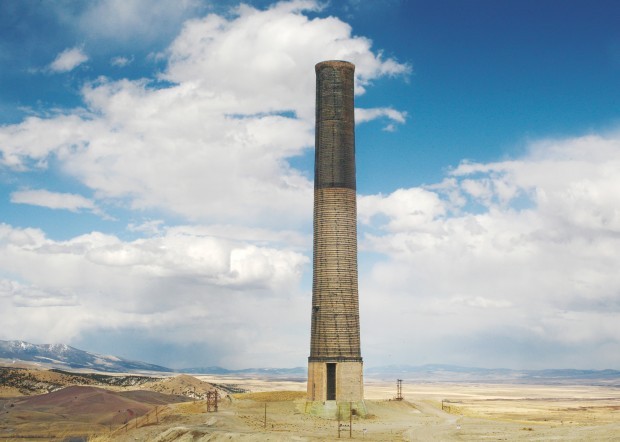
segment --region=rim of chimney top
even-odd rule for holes
[[[315,66],[315,70],[317,71],[325,67],[339,68],[343,68],[355,70],[355,65],[349,61],[339,60],[327,60],[317,63]]]

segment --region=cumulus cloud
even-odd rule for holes
[[[76,302],[75,297],[70,295],[66,295],[58,292],[55,293],[47,292],[36,287],[26,286],[15,281],[4,279],[0,279],[0,298],[10,298],[15,306],[20,307],[59,307],[74,306]]]
[[[373,217],[383,215],[389,220],[385,227],[392,231],[409,230],[419,227],[424,227],[437,218],[446,213],[445,204],[436,193],[420,188],[413,188],[409,189],[398,189],[388,196],[378,195],[361,196],[358,200],[358,218],[362,224],[371,224]]]
[[[123,67],[127,66],[133,62],[133,57],[116,56],[111,59],[110,64],[113,66],[119,67]]]
[[[402,112],[391,108],[370,108],[372,109],[355,108],[355,118],[357,124],[362,123],[383,117],[387,118],[391,122],[385,125],[383,129],[384,131],[393,132],[397,129],[394,123],[404,124],[406,120],[406,112]]]
[[[142,238],[129,240],[95,231],[59,242],[40,230],[0,225],[0,267],[6,280],[13,288],[0,297],[0,319],[5,331],[22,329],[21,339],[72,342],[82,336],[133,330],[155,342],[218,347],[217,356],[206,354],[204,362],[240,366],[267,364],[289,365],[307,357],[308,313],[309,292],[300,288],[301,275],[309,268],[310,233],[298,229],[308,227],[311,217],[312,184],[305,174],[291,166],[289,159],[302,155],[313,146],[315,63],[327,59],[346,59],[356,63],[356,93],[361,94],[379,77],[407,74],[409,66],[382,56],[367,38],[352,35],[351,26],[334,17],[308,17],[307,12],[319,12],[320,4],[314,1],[282,2],[263,10],[243,5],[224,15],[212,14],[180,23],[197,5],[193,2],[129,2],[101,0],[86,8],[78,21],[87,35],[108,39],[159,39],[150,33],[179,31],[160,56],[166,64],[156,78],[110,80],[102,76],[85,84],[81,91],[83,107],[45,117],[35,116],[0,128],[0,165],[9,171],[36,173],[52,167],[64,176],[77,180],[91,190],[94,199],[43,190],[16,190],[11,197],[13,202],[74,211],[94,211],[105,204],[132,210],[135,217],[126,230]],[[363,111],[362,120],[382,118],[401,124],[406,115],[387,106]],[[76,47],[72,65],[67,54],[55,67],[57,71],[74,69],[87,56]],[[192,226],[168,227],[161,219],[172,218]],[[126,64],[130,59],[118,57],[111,60],[116,67]],[[145,213],[155,214],[153,220],[140,221]],[[293,349],[285,355],[281,348]]]
[[[373,53],[370,40],[363,37],[351,36],[351,26],[333,17],[311,20],[300,12],[304,10],[319,8],[318,3],[313,1],[280,2],[264,11],[258,10],[246,5],[239,6],[236,19],[228,20],[218,15],[210,15],[203,19],[188,21],[179,37],[174,41],[169,50],[169,67],[163,78],[174,82],[195,84],[215,95],[222,98],[222,106],[232,106],[231,111],[251,113],[273,110],[289,110],[309,121],[313,118],[314,106],[314,64],[327,59],[341,59],[353,62],[356,66],[356,93],[361,95],[372,80],[382,76],[399,75],[409,72],[410,67],[391,59],[383,59],[380,53]]]
[[[128,230],[134,232],[140,232],[152,235],[160,234],[161,229],[164,224],[164,220],[148,220],[138,224],[134,223],[130,223],[127,227]]]
[[[398,123],[405,123],[406,119],[406,112],[398,111],[394,109],[390,108],[373,108],[369,109],[357,108],[355,110],[355,115],[356,123],[361,123],[373,120],[382,117],[386,117],[391,120]]]
[[[64,72],[68,72],[74,69],[81,64],[88,60],[88,56],[84,53],[82,48],[78,47],[68,48],[61,52],[49,66],[49,69],[53,72],[63,73]]]
[[[18,204],[26,204],[33,205],[55,209],[65,209],[74,212],[84,209],[94,211],[96,211],[96,207],[93,201],[78,194],[51,192],[42,188],[37,190],[24,190],[11,193],[11,202]]]
[[[309,19],[303,11],[319,9],[318,3],[311,1],[281,2],[263,11],[243,5],[227,16],[213,14],[187,21],[165,53],[167,64],[159,79],[126,80],[113,81],[101,78],[85,86],[82,91],[86,109],[50,118],[30,117],[21,123],[0,128],[0,162],[18,171],[46,167],[50,156],[56,157],[64,171],[93,190],[98,198],[118,201],[136,210],[161,209],[195,222],[249,224],[258,226],[306,223],[310,216],[312,185],[305,175],[290,166],[288,160],[303,153],[313,145],[314,63],[326,59],[348,59],[356,64],[357,92],[361,94],[376,77],[405,74],[409,67],[372,51],[369,39],[352,36],[350,26],[334,17]],[[398,122],[404,119],[404,113],[387,108],[362,111],[366,119],[382,116]],[[173,84],[161,88],[160,79]]]
[[[389,195],[361,196],[359,207],[363,231],[362,249],[383,254],[386,259],[377,263],[359,286],[369,287],[376,299],[361,298],[371,327],[384,327],[377,312],[384,305],[397,305],[406,318],[397,334],[425,336],[416,350],[426,358],[435,354],[438,346],[458,360],[492,366],[533,364],[523,346],[542,351],[536,362],[542,366],[606,366],[609,348],[620,348],[619,327],[613,318],[620,309],[620,278],[614,269],[620,258],[620,179],[616,172],[620,166],[620,139],[615,135],[591,135],[569,139],[545,140],[533,143],[524,157],[496,163],[461,163],[440,185],[398,190]],[[579,355],[557,350],[571,346],[580,347]],[[388,338],[384,335],[384,342],[400,342],[398,335]],[[378,302],[388,295],[391,303]]]
[[[314,63],[326,59],[347,59],[356,63],[356,94],[363,94],[378,78],[408,74],[410,67],[373,50],[370,39],[352,35],[351,26],[334,17],[308,18],[307,11],[320,12],[318,1],[282,2],[263,11],[244,5],[225,15],[212,14],[180,23],[196,3],[183,2],[172,15],[178,2],[100,0],[87,10],[79,22],[90,35],[128,40],[143,32],[147,40],[161,29],[181,29],[161,55],[166,65],[158,77],[137,80],[97,78],[82,88],[83,108],[0,127],[0,164],[8,171],[40,171],[52,166],[91,189],[97,200],[42,190],[14,191],[12,202],[76,211],[95,210],[101,201],[124,205],[137,213],[154,208],[158,218],[169,214],[195,225],[170,228],[160,219],[129,224],[127,230],[145,236],[134,241],[95,231],[63,241],[51,239],[41,230],[0,225],[0,321],[3,333],[19,330],[23,339],[65,341],[102,331],[136,330],[153,341],[189,344],[205,342],[217,348],[218,363],[234,366],[265,365],[266,354],[273,365],[296,364],[307,357],[309,295],[299,288],[303,272],[309,272],[310,235],[296,230],[310,219],[312,183],[288,162],[313,145]],[[590,367],[616,364],[619,344],[620,277],[617,271],[620,249],[620,136],[594,135],[534,141],[526,154],[508,161],[484,163],[461,162],[437,184],[359,197],[362,331],[364,356],[371,365],[394,362],[450,362],[481,365]],[[356,109],[358,123],[384,118],[386,131],[406,122],[407,114],[386,104],[373,109]],[[61,53],[50,69],[65,73],[87,60],[80,47]],[[112,62],[119,66],[128,60],[121,57]]]
[[[306,296],[297,289],[303,269],[308,265],[308,257],[276,241],[264,244],[213,237],[196,227],[182,227],[168,228],[159,236],[131,241],[124,241],[115,236],[95,232],[65,241],[53,241],[38,229],[20,229],[0,224],[0,269],[14,277],[0,280],[0,319],[3,324],[4,339],[11,330],[22,330],[24,338],[38,341],[43,337],[66,343],[81,334],[103,329],[138,328],[164,341],[185,344],[221,341],[222,330],[231,330],[227,343],[234,349],[252,345],[241,335],[254,328],[239,323],[254,324],[256,312],[260,311],[275,322],[277,318],[289,327],[305,313]],[[278,340],[268,323],[257,326],[264,329],[265,337]]]

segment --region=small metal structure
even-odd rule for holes
[[[397,379],[397,394],[394,400],[401,401],[404,399],[402,395],[402,379]]]
[[[219,395],[217,391],[218,390],[207,391],[207,412],[217,412],[218,410],[218,401]]]
[[[342,422],[342,411],[340,406],[338,406],[338,411],[337,415],[338,423],[338,438],[341,438],[341,432],[348,430],[349,434],[349,438],[352,438],[352,415],[356,414],[356,410],[352,408],[352,402],[349,402],[348,406],[349,418],[349,423],[347,424]]]

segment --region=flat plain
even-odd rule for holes
[[[300,379],[263,379],[256,377],[212,376],[184,377],[172,379],[123,388],[115,387],[109,391],[121,396],[109,396],[89,386],[86,390],[64,390],[37,396],[17,396],[0,398],[0,440],[66,440],[70,436],[83,436],[82,440],[103,441],[220,441],[229,440],[252,441],[322,441],[337,440],[340,427],[340,438],[348,438],[381,441],[482,441],[486,440],[529,441],[620,441],[620,388],[606,385],[542,385],[497,383],[403,382],[403,401],[395,401],[396,381],[367,379],[365,384],[367,415],[363,418],[354,415],[350,420],[345,406],[340,422],[305,414],[305,381]],[[207,402],[201,395],[215,385],[232,387],[228,391],[219,389],[218,412],[207,412]],[[231,393],[244,388],[248,393]],[[128,408],[135,414],[127,416]],[[109,410],[106,403],[113,404]]]

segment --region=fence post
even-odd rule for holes
[[[349,402],[349,437],[352,438],[352,402]]]

